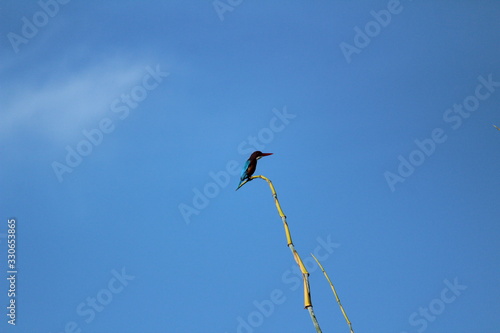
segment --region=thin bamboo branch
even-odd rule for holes
[[[337,303],[338,303],[342,313],[349,327],[350,331],[350,333],[354,333],[354,331],[352,327],[352,325],[342,305],[339,297],[333,284],[330,279],[328,275],[321,264],[315,256],[311,253],[312,256],[315,260],[325,276],[330,285],[336,299]]]
[[[287,223],[285,214],[284,214],[279,202],[276,191],[271,181],[267,178],[261,175],[256,175],[258,176],[253,176],[241,184],[238,189],[249,181],[256,178],[261,178],[267,182],[271,190],[275,203],[278,212],[282,220],[284,227],[287,241],[287,245],[291,251],[294,258],[301,271],[303,279],[304,289],[304,306],[309,312],[312,321],[317,333],[322,333],[321,329],[314,313],[310,293],[309,278],[309,274],[303,262],[295,248],[293,244],[291,234]]]

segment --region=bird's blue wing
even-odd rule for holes
[[[250,160],[247,160],[241,172],[240,179],[242,181],[247,178],[247,170],[249,166],[250,162]]]

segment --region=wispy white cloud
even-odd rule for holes
[[[63,71],[57,70],[40,82],[40,79],[25,83],[15,83],[9,86],[3,95],[4,99],[3,106],[0,112],[0,136],[4,139],[11,136],[29,134],[35,134],[53,142],[68,141],[79,135],[82,129],[89,125],[93,125],[109,111],[110,102],[142,79],[144,69],[149,63],[126,61],[114,58],[90,64],[86,67],[76,70]]]

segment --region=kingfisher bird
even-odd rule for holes
[[[264,156],[268,156],[274,154],[272,153],[263,153],[260,151],[254,151],[246,162],[242,170],[240,178],[240,182],[236,190],[238,190],[243,182],[250,179],[250,178],[254,173],[256,169],[257,164],[257,160],[263,157]]]

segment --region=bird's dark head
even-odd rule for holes
[[[250,159],[255,159],[257,160],[263,157],[264,156],[268,156],[274,154],[272,153],[264,153],[260,151],[255,151],[255,153],[254,151],[250,157]]]

